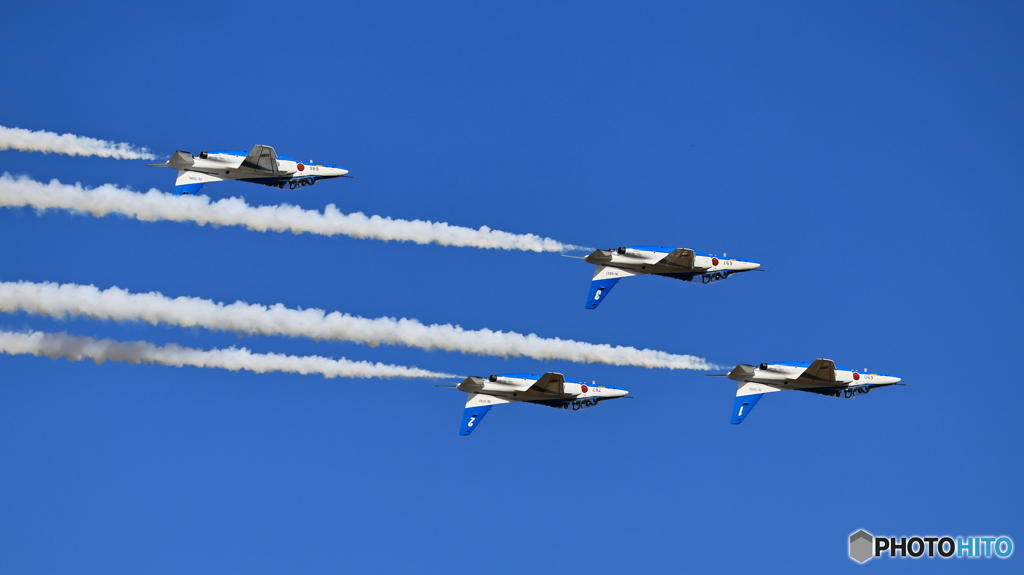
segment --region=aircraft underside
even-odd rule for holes
[[[238,181],[250,182],[277,188],[284,189],[286,186],[291,189],[313,185],[318,181],[325,178],[313,176],[308,177],[292,178],[240,178]]]
[[[715,270],[717,271],[694,273],[690,272],[684,273],[657,273],[653,275],[690,282],[699,279],[703,284],[707,284],[726,279],[730,275],[735,272],[728,270]]]
[[[585,398],[573,399],[530,400],[525,402],[562,409],[576,411],[593,407],[608,398],[590,397]]]
[[[869,393],[874,386],[861,385],[863,386],[848,387],[850,386],[819,388],[814,388],[796,389],[799,391],[803,391],[828,396],[850,398]]]

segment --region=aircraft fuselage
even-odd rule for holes
[[[564,381],[562,393],[555,393],[530,389],[539,376],[512,374],[514,375],[492,375],[487,378],[469,377],[456,387],[461,391],[495,396],[510,402],[524,402],[549,404],[581,399],[594,399],[598,401],[622,397],[629,393],[623,389],[584,383],[569,379]]]
[[[727,377],[736,381],[767,385],[779,389],[814,389],[824,387],[849,387],[869,385],[874,386],[890,385],[900,382],[900,378],[889,374],[875,373],[864,370],[859,371],[837,366],[834,371],[835,381],[809,381],[802,377],[810,364],[799,362],[787,362],[773,364],[763,363],[758,366],[738,366]]]
[[[728,378],[738,382],[731,421],[734,425],[741,423],[764,394],[788,389],[813,393],[826,396],[851,398],[866,394],[876,388],[898,384],[902,379],[891,374],[855,370],[835,365],[832,360],[819,359],[809,363],[798,362],[764,363],[757,366],[742,364],[738,365],[728,374]]]
[[[201,152],[189,167],[189,171],[215,176],[223,180],[240,180],[283,188],[286,184],[292,189],[299,186],[312,184],[317,180],[341,177],[348,174],[348,170],[338,166],[302,162],[286,156],[277,156],[278,172],[271,174],[262,174],[242,169],[247,153],[239,151],[227,151],[223,152]]]
[[[587,310],[596,308],[620,279],[641,275],[656,275],[691,282],[707,284],[723,280],[736,273],[754,270],[760,267],[759,263],[752,260],[719,256],[686,248],[673,248],[654,246],[635,246],[595,251],[584,258],[586,262],[596,266],[593,275],[586,305]]]
[[[232,151],[202,152],[198,155],[180,151],[176,152],[166,163],[149,165],[172,168],[179,172],[175,184],[175,195],[193,195],[207,183],[229,180],[245,181],[280,188],[287,186],[291,189],[311,185],[321,180],[342,177],[348,175],[348,170],[339,166],[302,162],[286,156],[278,156],[272,146],[256,145],[250,152]]]
[[[526,402],[574,411],[593,407],[606,400],[627,396],[628,392],[623,389],[587,383],[565,378],[562,374],[550,372],[542,375],[520,374],[493,375],[486,377],[468,377],[455,387],[468,394],[459,435],[469,435],[478,425],[483,416],[494,406],[514,402]]]

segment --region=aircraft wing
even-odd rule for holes
[[[564,395],[564,386],[565,380],[563,374],[550,372],[543,375],[529,388],[530,390],[548,394],[559,395]]]
[[[478,426],[479,422],[494,405],[509,403],[509,400],[485,394],[472,393],[468,396],[460,429],[460,435],[467,436]]]
[[[667,265],[675,267],[679,267],[688,270],[694,269],[695,253],[692,249],[682,248],[677,248],[661,259],[658,263],[660,265]]]
[[[243,161],[239,168],[260,172],[275,173],[279,171],[276,153],[272,147],[263,145],[255,145]]]
[[[816,359],[795,381],[796,384],[812,387],[821,387],[830,386],[835,384],[835,365],[832,360],[824,359]]]

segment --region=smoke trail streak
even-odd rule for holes
[[[53,334],[36,331],[25,333],[0,331],[0,352],[11,355],[28,354],[72,361],[91,359],[99,364],[109,360],[138,364],[155,364],[178,367],[186,366],[227,369],[233,371],[246,370],[258,373],[281,372],[322,375],[326,378],[344,377],[349,378],[416,378],[449,379],[457,376],[410,367],[344,359],[334,359],[317,356],[295,356],[272,353],[266,354],[254,353],[244,348],[202,350],[170,344],[162,346],[143,341],[128,342],[72,336],[65,332]]]
[[[402,345],[431,350],[436,349],[488,356],[517,357],[655,368],[708,370],[716,368],[702,358],[647,349],[597,344],[485,329],[469,330],[450,324],[425,325],[414,319],[384,317],[372,319],[316,309],[288,309],[281,303],[268,306],[238,302],[228,305],[194,297],[169,298],[157,292],[135,294],[116,287],[102,290],[95,287],[71,284],[18,282],[0,282],[0,312],[23,311],[53,317],[82,315],[97,319],[143,322],[230,331],[252,335],[278,335],[326,340],[341,340],[371,345]]]
[[[138,149],[126,143],[116,143],[67,133],[62,135],[46,131],[32,131],[24,129],[0,126],[0,150],[14,149],[22,151],[33,151],[47,153],[57,153],[75,156],[95,156],[119,159],[155,159],[154,155],[144,148]]]
[[[343,214],[331,203],[322,212],[285,204],[273,206],[250,206],[241,198],[227,198],[212,202],[207,196],[176,196],[153,189],[145,193],[132,192],[110,184],[87,190],[78,185],[67,185],[53,179],[48,185],[23,176],[16,178],[5,172],[0,178],[0,207],[31,207],[42,210],[55,208],[88,212],[97,217],[117,213],[143,221],[167,220],[217,226],[243,226],[250,230],[316,234],[328,236],[339,235],[388,241],[409,241],[421,244],[544,252],[559,252],[590,249],[567,244],[532,234],[515,234],[491,229],[486,226],[476,229],[450,225],[443,222],[397,220],[360,213]]]

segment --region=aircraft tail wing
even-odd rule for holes
[[[636,273],[626,269],[609,266],[598,265],[593,276],[585,309],[595,309],[617,283],[620,279],[637,275]]]
[[[275,149],[271,147],[263,145],[255,145],[239,167],[259,172],[277,173],[279,170]]]
[[[174,155],[168,160],[167,165],[169,167],[180,170],[185,170],[189,169],[194,165],[195,161],[194,157],[191,153],[182,151],[176,151]]]
[[[746,382],[741,382],[738,385],[730,423],[740,425],[762,396],[766,393],[780,391],[779,389],[761,384]]]
[[[495,405],[509,403],[509,401],[498,397],[484,394],[472,393],[468,396],[460,429],[460,435],[467,436],[478,426],[479,422],[488,412]]]
[[[739,364],[726,376],[731,379],[742,382],[746,381],[753,377],[755,370],[754,365]]]
[[[155,163],[147,164],[148,166],[167,167],[179,170],[187,170],[194,165],[194,156],[188,152],[180,151],[176,151],[174,155],[165,163]]]
[[[195,195],[198,191],[206,183],[223,181],[223,179],[214,175],[198,172],[186,170],[179,170],[174,189],[174,194],[179,195]]]

